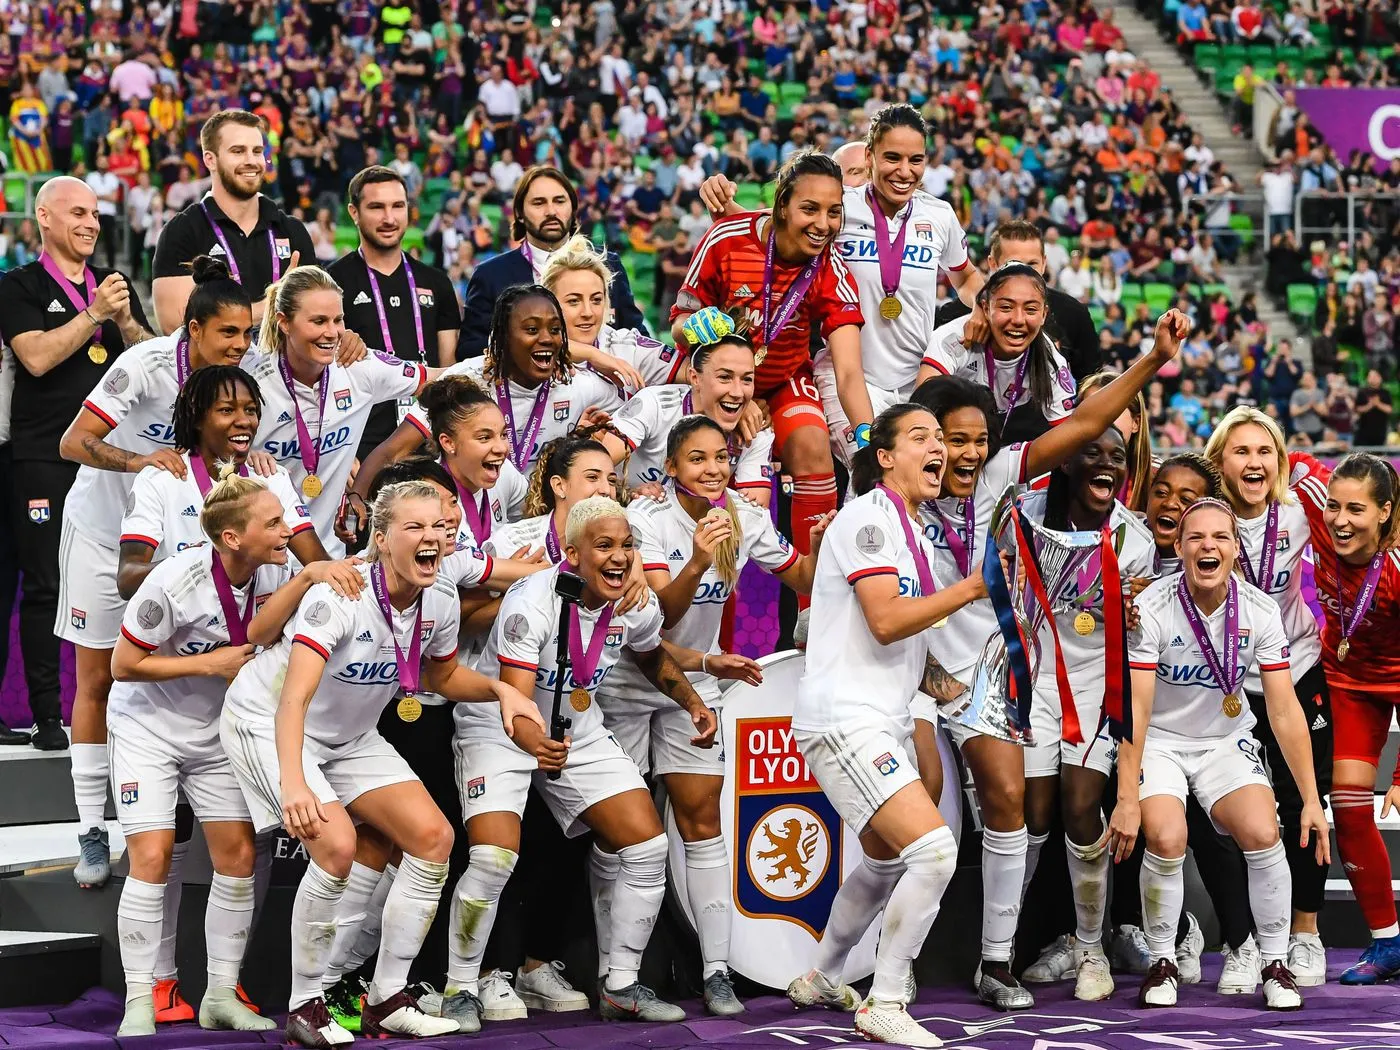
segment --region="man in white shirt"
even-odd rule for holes
[[[1292,229],[1293,223],[1295,180],[1293,169],[1293,153],[1285,150],[1279,157],[1276,168],[1259,172],[1258,180],[1262,188],[1265,200],[1268,228],[1268,233],[1270,240],[1277,233]]]
[[[110,172],[106,154],[98,154],[95,170],[90,172],[83,179],[96,195],[101,236],[107,254],[108,268],[117,268],[117,253],[116,218],[122,197],[123,184],[119,178]]]
[[[656,106],[657,114],[663,121],[669,117],[669,107],[664,96],[658,87],[650,81],[650,75],[644,71],[638,71],[636,89],[640,90],[643,111],[648,103]]]
[[[505,79],[502,66],[498,63],[492,66],[489,79],[480,85],[478,96],[493,124],[500,125],[513,123],[519,117],[521,110],[519,95],[516,85]]]
[[[629,90],[626,103],[617,109],[614,119],[620,135],[627,144],[635,149],[647,135],[647,117],[643,108],[640,88],[634,87]]]
[[[604,106],[615,108],[621,99],[625,97],[632,80],[632,68],[623,55],[623,48],[621,42],[614,42],[599,64],[600,93],[603,97]]]
[[[1069,252],[1061,242],[1059,228],[1052,226],[1046,229],[1044,237],[1044,249],[1046,277],[1051,283],[1055,283],[1060,270],[1069,264]]]
[[[496,190],[504,199],[512,196],[516,187],[523,176],[524,170],[516,160],[512,150],[506,148],[502,153],[501,158],[491,165],[490,173]]]
[[[143,171],[138,174],[137,185],[127,190],[125,205],[126,220],[130,231],[130,252],[131,258],[130,273],[139,274],[146,230],[150,222],[150,206],[157,191],[151,184],[150,173]]]
[[[1188,162],[1200,164],[1203,170],[1208,170],[1214,162],[1215,156],[1209,146],[1205,144],[1203,136],[1197,132],[1193,134],[1191,143],[1184,151],[1184,157]]]

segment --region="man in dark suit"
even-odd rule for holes
[[[489,259],[477,267],[468,285],[457,351],[458,360],[481,356],[487,344],[495,301],[505,289],[514,285],[536,283],[551,254],[556,251],[577,231],[578,194],[569,179],[557,168],[536,165],[527,171],[516,188],[512,208],[512,236],[521,246]],[[615,310],[615,326],[649,334],[642,312],[634,302],[628,278],[617,254],[607,252],[607,264],[614,277],[609,295]]]

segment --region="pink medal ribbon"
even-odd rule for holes
[[[876,487],[881,490],[894,506],[904,534],[906,545],[914,561],[922,595],[927,596],[934,594],[936,587],[927,556],[919,543],[902,498],[886,485],[881,484]]]
[[[936,500],[928,501],[925,505],[936,514],[942,525],[946,542],[961,575],[965,577],[971,572],[971,553],[969,549],[975,526],[975,504],[973,496],[959,500],[964,528],[969,539],[965,542]]]
[[[1279,516],[1278,501],[1271,501],[1268,509],[1264,532],[1263,545],[1257,574],[1241,542],[1240,561],[1249,583],[1267,592],[1272,584],[1276,552]]]
[[[230,646],[242,646],[248,643],[247,630],[252,618],[254,609],[254,582],[256,575],[248,581],[248,592],[245,607],[240,613],[237,607],[233,587],[217,550],[212,548],[211,576],[225,619]]]
[[[867,201],[872,211],[876,250],[879,266],[882,290],[886,298],[893,298],[898,291],[909,223],[908,219],[913,205],[911,201],[906,210],[905,219],[892,242],[889,236],[887,220],[877,201],[872,188],[867,187],[866,194]]]
[[[393,610],[387,590],[382,563],[374,562],[370,569],[370,578],[375,597],[388,625],[394,647],[400,685],[407,695],[411,696],[419,690],[421,667],[421,654],[422,598],[421,593],[416,602],[416,616],[409,650],[406,656],[399,644],[394,625]]]
[[[97,286],[96,279],[90,268],[84,263],[83,280],[86,292],[86,299],[79,295],[68,278],[64,275],[51,255],[46,252],[42,252],[39,260],[43,268],[62,289],[77,313],[81,313],[89,307],[94,299]]]
[[[575,689],[591,689],[593,676],[598,666],[610,623],[613,610],[611,602],[602,609],[589,641],[585,650],[582,638],[579,605],[570,602],[569,609],[571,624],[569,643],[570,666],[569,675]]]
[[[525,472],[538,434],[541,428],[552,382],[546,378],[541,384],[525,428],[523,435],[518,435],[508,381],[502,380],[497,382],[495,392],[497,403],[504,417],[508,429],[511,447],[510,455],[512,463],[521,471]]]
[[[424,335],[422,318],[418,300],[417,287],[410,261],[406,253],[401,253],[401,259],[407,280],[410,306],[414,322],[417,348],[417,358],[420,363],[426,363]],[[381,331],[384,352],[394,354],[393,342],[384,302],[375,271],[365,258],[362,248],[358,251],[365,265]]]
[[[226,236],[210,211],[205,200],[201,200],[199,205],[211,228],[217,241],[225,253],[230,275],[236,283],[242,284],[240,271],[232,248]],[[273,230],[269,227],[266,232],[271,255],[272,277],[271,283],[278,281],[281,275],[281,266],[276,247],[276,239]]]
[[[762,293],[763,316],[762,343],[764,348],[770,347],[776,337],[786,325],[802,302],[815,278],[822,260],[822,254],[810,260],[788,290],[777,307],[776,316],[772,312],[772,300],[776,234],[770,231],[766,248]]]
[[[295,389],[295,382],[285,354],[277,355],[278,368],[291,401],[298,436],[300,457],[306,472],[310,475],[316,474],[320,459],[319,434],[324,428],[324,420],[329,384],[329,368],[323,370],[318,381],[319,420],[317,440],[313,440],[300,408]]]
[[[1215,650],[1207,628],[1190,594],[1184,573],[1177,586],[1178,598],[1198,645],[1217,686],[1227,699],[1234,695],[1243,678],[1242,670],[1237,666],[1240,645],[1238,588],[1234,577],[1230,578],[1225,603],[1223,658]],[[1237,712],[1226,712],[1233,717]]]

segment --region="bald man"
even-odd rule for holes
[[[8,272],[0,281],[0,332],[17,361],[11,418],[12,475],[1,491],[15,530],[15,549],[23,574],[20,618],[21,642],[29,703],[36,722],[32,745],[49,751],[67,747],[59,705],[59,642],[54,632],[59,600],[59,538],[64,501],[78,467],[59,458],[59,440],[91,391],[102,383],[113,361],[127,348],[150,337],[149,324],[127,278],[119,272],[89,266],[100,232],[97,197],[83,181],[65,175],[45,182],[34,202],[44,250],[37,262]],[[64,620],[84,617],[84,609],[65,609]],[[121,516],[125,508],[112,507],[110,513]]]
[[[859,188],[868,181],[870,164],[868,151],[863,141],[850,141],[839,147],[832,155],[842,172],[844,186],[848,188]]]

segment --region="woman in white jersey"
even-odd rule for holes
[[[334,530],[356,457],[355,453],[374,404],[414,396],[441,371],[379,351],[346,367],[336,359],[345,329],[342,291],[332,277],[317,266],[297,266],[268,288],[258,347],[244,366],[258,383],[265,402],[255,447],[267,453],[287,470],[304,499],[321,542],[334,557],[344,553],[344,545]]]
[[[1276,817],[1276,803],[1252,728],[1256,717],[1241,695],[1247,672],[1257,667],[1267,703],[1267,716],[1303,797],[1300,839],[1317,834],[1316,857],[1325,865],[1330,859],[1327,824],[1313,778],[1308,729],[1289,676],[1289,645],[1277,603],[1235,574],[1238,524],[1229,506],[1212,498],[1195,501],[1182,515],[1177,543],[1183,572],[1159,579],[1137,596],[1138,626],[1131,640],[1132,737],[1120,745],[1118,798],[1109,828],[1115,857],[1131,851],[1140,829],[1147,841],[1141,876],[1145,930],[1153,963],[1142,985],[1139,1002],[1147,1007],[1176,1004],[1178,979],[1172,942],[1184,896],[1183,861],[1187,843],[1186,798],[1194,794],[1219,830],[1230,835],[1243,850],[1248,868],[1249,897],[1262,958],[1265,1005],[1272,1009],[1298,1009],[1303,1003],[1286,963],[1291,879]]]
[[[697,746],[712,746],[718,722],[661,643],[662,612],[657,602],[619,614],[615,611],[636,552],[625,512],[613,499],[594,496],[577,503],[570,512],[563,539],[565,564],[522,581],[508,592],[478,667],[532,696],[545,718],[553,715],[562,598],[555,592],[562,571],[574,572],[582,582],[582,598],[570,611],[566,712],[573,722],[563,741],[556,741],[534,724],[518,723],[513,743],[493,721],[459,707],[456,739],[467,832],[472,844],[470,865],[454,891],[450,959],[443,1015],[478,1024],[482,1006],[476,997],[481,962],[501,892],[515,865],[520,838],[520,819],[532,781],[570,838],[592,829],[619,859],[618,883],[611,910],[610,968],[600,992],[600,1011],[606,1020],[680,1021],[684,1011],[661,1001],[638,980],[640,963],[664,894],[667,841],[654,806],[637,768],[606,728],[595,697],[624,654],[629,653],[646,680],[689,714]]]
[[[483,356],[453,364],[447,373],[468,375],[495,399],[506,422],[510,446],[509,459],[520,474],[528,474],[544,444],[573,430],[592,408],[611,413],[622,402],[616,386],[590,369],[575,369],[570,354],[566,326],[561,308],[552,292],[540,285],[521,285],[508,288],[495,303],[488,345]],[[413,408],[398,429],[366,458],[349,501],[358,508],[358,499],[383,467],[409,455],[433,436],[423,407]]]
[[[611,419],[617,434],[601,433],[599,438],[619,465],[625,461],[629,487],[665,481],[668,437],[678,420],[696,413],[709,417],[722,429],[730,443],[731,481],[750,502],[766,508],[771,497],[773,432],[767,425],[745,442],[741,422],[753,402],[755,364],[753,347],[743,335],[731,334],[695,348],[689,357],[685,383],[648,387],[629,400]]]
[[[938,1047],[941,1042],[909,1016],[907,976],[939,909],[939,903],[956,867],[957,844],[919,777],[911,742],[913,723],[910,704],[925,675],[931,637],[945,628],[948,617],[986,594],[980,572],[945,586],[930,568],[932,548],[917,526],[917,506],[937,496],[945,456],[937,419],[924,408],[903,403],[886,410],[875,420],[869,447],[855,454],[852,477],[853,494],[827,530],[813,585],[811,634],[792,718],[794,737],[811,771],[845,823],[860,831],[863,862],[839,887],[820,945],[815,969],[791,983],[787,996],[800,1006],[819,1005],[856,1011],[855,1028],[867,1038],[909,1046]],[[870,996],[863,1004],[840,978],[850,952],[882,907],[884,915]]]
[[[295,605],[272,596],[291,577],[287,548],[291,535],[281,500],[258,479],[232,476],[213,484],[195,519],[210,542],[170,556],[148,574],[127,607],[113,659],[114,684],[107,710],[112,780],[130,866],[118,907],[119,943],[127,985],[125,1014],[119,1036],[154,1035],[153,974],[163,936],[163,895],[175,840],[177,795],[187,798],[203,828],[214,870],[205,922],[210,980],[198,1014],[201,1027],[257,1031],[276,1027],[241,1003],[237,990],[239,971],[254,912],[254,828],[219,736],[219,715],[227,683],[252,656],[255,645],[273,642]],[[309,580],[327,581],[332,563],[321,562],[304,570]]]
[[[368,563],[358,567],[369,591],[357,600],[346,599],[322,583],[303,588],[294,623],[275,646],[264,650],[244,667],[227,692],[220,733],[258,830],[281,824],[304,844],[311,861],[297,891],[292,917],[292,985],[287,1040],[310,1048],[343,1045],[354,1038],[330,1018],[323,997],[324,970],[332,952],[338,912],[356,851],[355,821],[373,826],[403,852],[398,874],[386,896],[378,960],[361,1019],[365,1036],[442,1035],[458,1030],[455,1022],[425,1016],[405,991],[408,970],[434,918],[444,883],[454,833],[404,760],[374,728],[385,705],[402,689],[404,705],[423,687],[449,700],[491,704],[492,718],[540,720],[535,706],[513,689],[456,664],[458,609],[455,593],[434,587],[448,542],[440,492],[427,484],[408,483],[385,488],[374,502]]]
[[[923,383],[913,397],[940,421],[948,456],[940,496],[919,508],[925,531],[933,546],[935,570],[950,579],[970,575],[981,562],[991,515],[1003,492],[1055,468],[1110,426],[1162,365],[1172,359],[1189,327],[1185,316],[1171,310],[1159,319],[1154,347],[1117,380],[1086,398],[1064,422],[1029,443],[1000,448],[998,411],[990,390],[960,377],[940,376]],[[1027,839],[1024,816],[1025,760],[1021,746],[950,722],[949,728],[972,772],[984,821],[982,869],[983,895],[982,959],[977,984],[979,998],[999,1009],[1024,1009],[1033,1005],[1033,998],[1011,972],[1009,965],[1025,871]],[[999,630],[992,604],[978,602],[959,612],[930,643],[937,661],[963,685],[970,686],[985,642]]]
[[[1323,672],[1320,630],[1302,592],[1302,557],[1312,538],[1304,507],[1290,494],[1287,444],[1277,423],[1259,410],[1240,405],[1219,421],[1204,452],[1221,474],[1224,490],[1239,522],[1239,562],[1247,580],[1277,600],[1290,648],[1290,672],[1310,733],[1314,777],[1319,795],[1325,801],[1330,791],[1332,768],[1332,714],[1327,681]],[[1292,879],[1293,906],[1288,964],[1300,986],[1318,986],[1326,981],[1326,953],[1318,934],[1317,915],[1322,905],[1328,870],[1298,838],[1302,797],[1264,716],[1265,700],[1258,675],[1252,674],[1245,680],[1245,696],[1254,711],[1275,792]]]
[[[819,541],[830,518],[813,527],[814,552],[801,557],[775,529],[766,510],[726,492],[732,470],[727,431],[709,416],[692,414],[671,427],[664,466],[671,482],[662,501],[636,500],[627,510],[649,586],[660,596],[667,642],[702,652],[701,673],[692,676],[692,685],[711,708],[718,708],[720,693],[708,666],[725,654],[709,655],[718,647],[723,613],[745,563],[751,560],[801,594],[810,592]],[[711,1014],[726,1015],[743,1012],[728,975],[730,873],[726,846],[720,835],[719,797],[723,778],[723,749],[692,747],[693,727],[687,714],[659,695],[630,660],[624,658],[599,699],[605,723],[642,773],[663,778],[686,853],[686,884],[703,958],[704,1001]],[[595,900],[616,877],[617,858],[595,847],[591,861]]]
[[[81,887],[101,887],[110,875],[110,857],[104,815],[108,779],[104,706],[111,686],[111,659],[125,605],[117,586],[120,519],[116,508],[125,507],[136,474],[151,464],[181,475],[185,466],[172,448],[170,410],[180,388],[193,370],[215,364],[238,364],[247,350],[252,322],[250,298],[221,263],[202,256],[194,261],[195,287],[185,311],[185,326],[170,336],[153,338],[126,351],[91,393],[60,443],[60,455],[81,465],[68,499],[60,546],[61,593],[55,633],[75,645],[77,682],[72,719],[71,763],[80,834],[80,858],[73,875]]]

